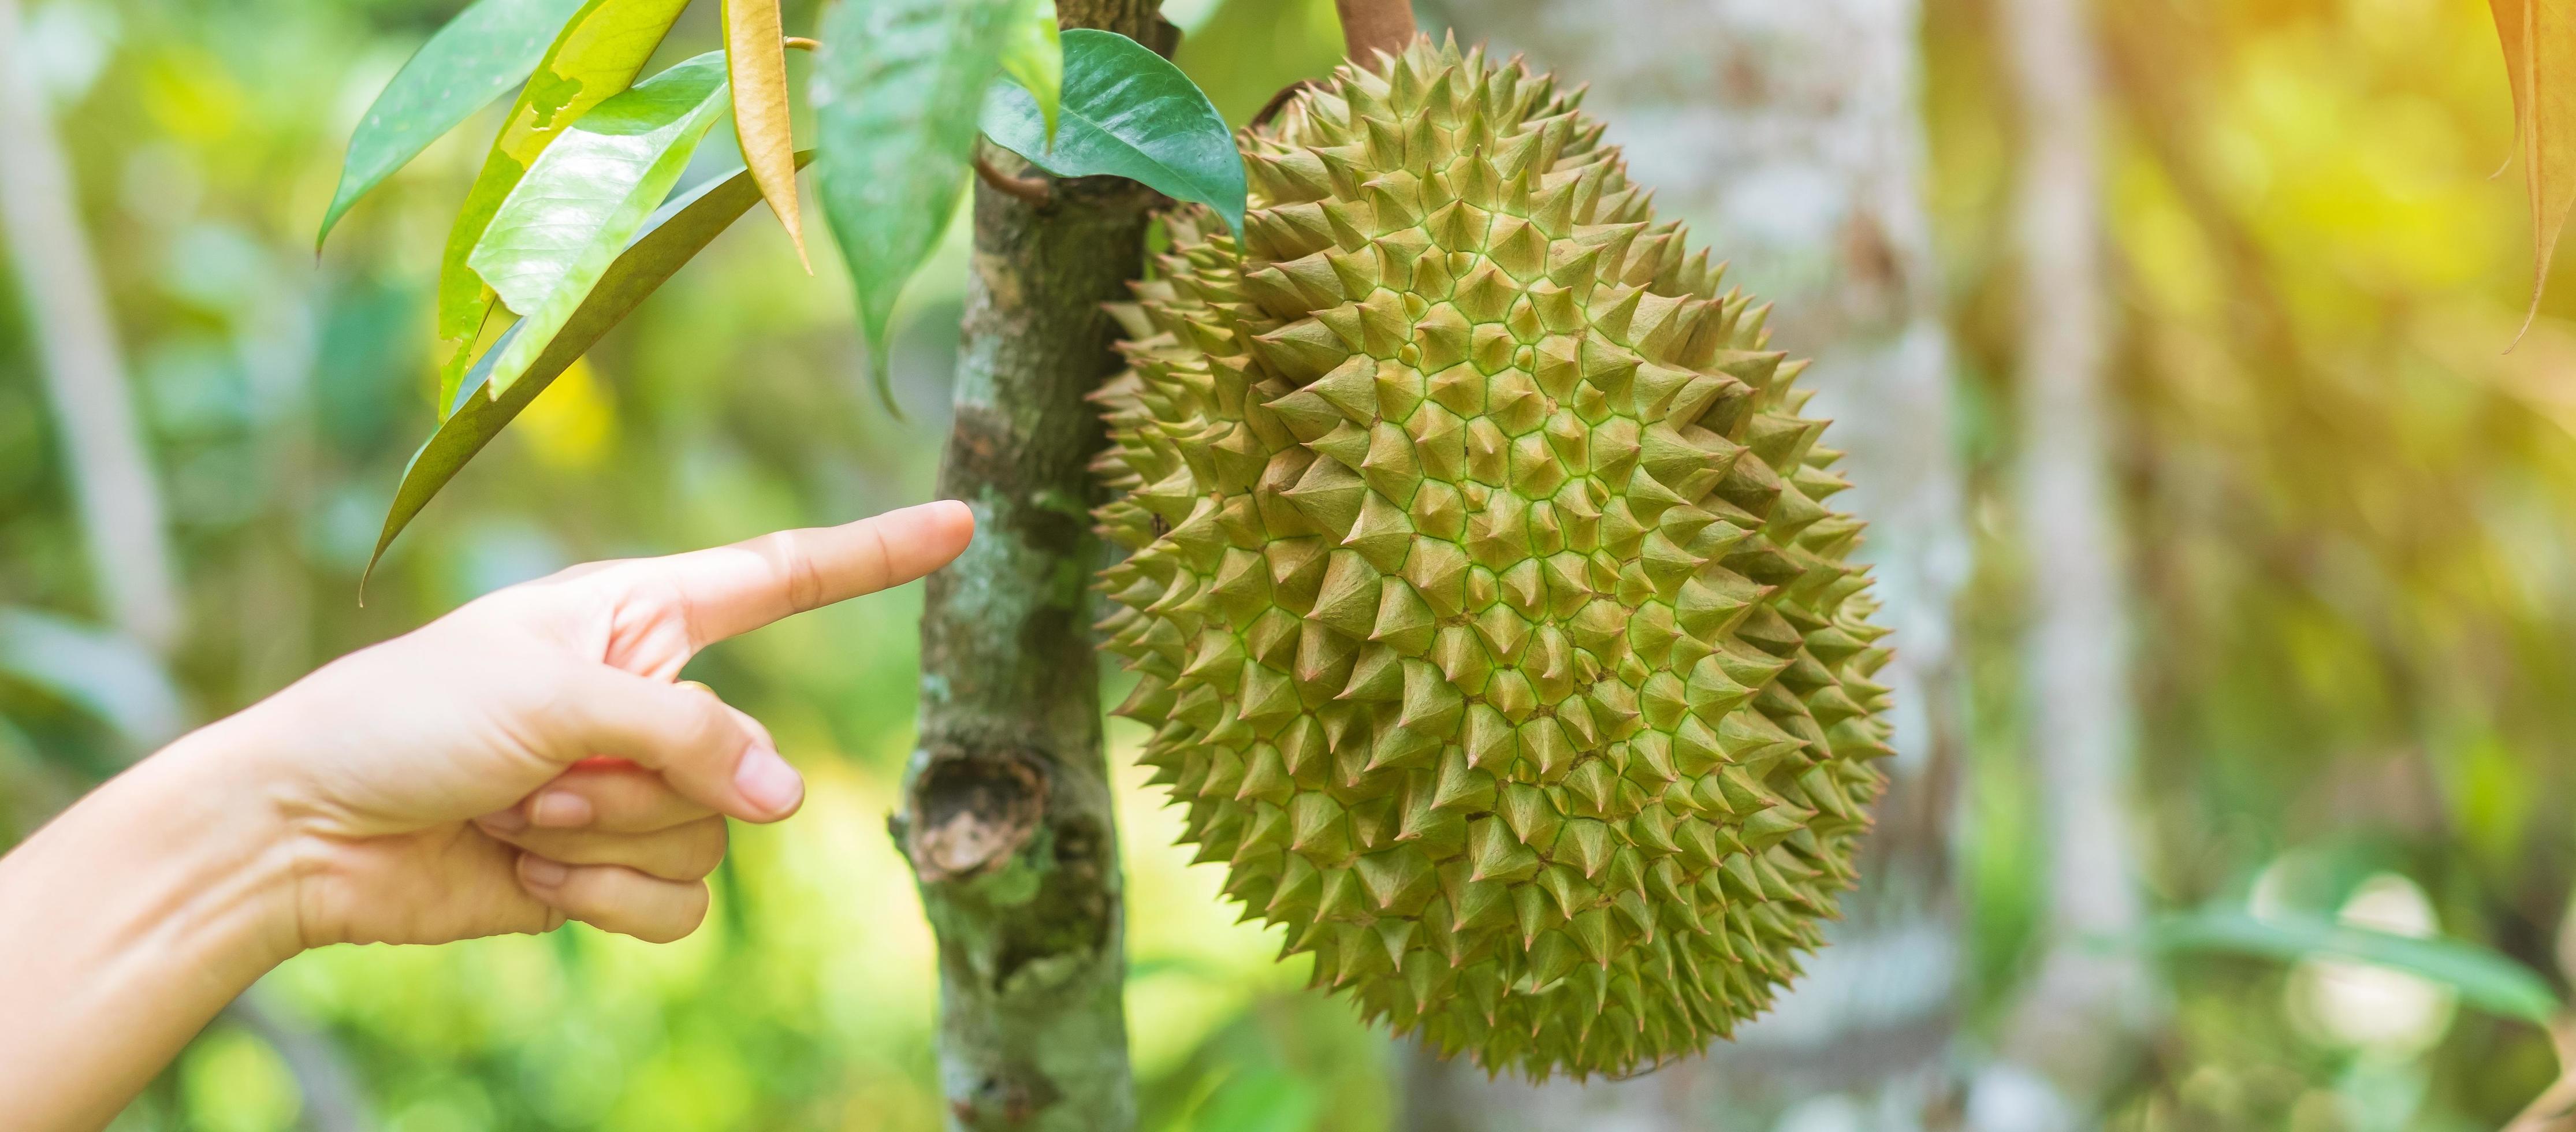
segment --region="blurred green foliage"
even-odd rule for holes
[[[2104,118],[2117,304],[2115,452],[2135,578],[2145,722],[2138,778],[2150,896],[2160,908],[2265,907],[2490,946],[2563,985],[2576,851],[2576,287],[2560,279],[2535,331],[2508,355],[2528,279],[2520,178],[2484,179],[2509,148],[2510,110],[2487,13],[2454,0],[2110,0],[2100,6],[2111,102]],[[915,501],[931,488],[964,270],[960,230],[912,291],[891,349],[905,425],[872,403],[841,275],[804,276],[774,225],[732,231],[566,375],[420,518],[358,606],[356,581],[404,459],[430,426],[430,290],[445,224],[496,119],[487,111],[353,211],[318,264],[306,249],[356,115],[454,5],[450,0],[43,0],[25,14],[74,164],[172,510],[194,628],[171,667],[193,719],[235,710],[335,654],[407,629],[481,592],[587,558],[676,550]],[[930,937],[882,824],[911,735],[915,593],[896,592],[802,618],[710,652],[690,672],[765,719],[814,782],[808,812],[780,828],[741,829],[707,929],[656,949],[583,929],[434,949],[340,948],[296,959],[261,987],[269,1006],[333,1040],[388,1130],[937,1128]],[[1990,2],[1929,0],[1925,31],[1931,193],[1954,315],[1982,573],[1964,611],[1976,735],[1960,830],[1984,1033],[2035,957],[2042,806],[2016,725],[2021,578],[2009,479],[2017,311],[2008,260],[2014,129]],[[2164,962],[2171,998],[2155,1041],[2110,1105],[2116,1129],[2472,1129],[2498,1126],[2554,1074],[2548,1042],[2531,1026],[2452,1008],[2442,989],[2312,958],[2293,965],[2191,954]],[[1131,1019],[1147,1129],[1372,1129],[1393,1123],[1394,1049],[1273,959],[1279,941],[1234,919],[1127,762],[1139,735],[1113,723],[1130,891]],[[77,619],[96,613],[20,303],[0,294],[0,604]],[[1234,122],[1338,54],[1327,0],[1189,0],[1179,60]],[[282,1129],[303,1117],[294,1059],[261,1030],[221,1021],[123,1119],[120,1128]],[[67,697],[0,675],[0,836],[14,836],[132,753],[132,741]],[[715,45],[714,8],[690,11],[657,66]],[[737,163],[718,130],[683,184]],[[788,5],[788,31],[811,33],[811,2]],[[1438,6],[1472,34],[1475,0]]]
[[[2561,281],[2530,338],[2506,354],[2528,291],[2528,231],[2519,170],[2487,179],[2511,149],[2512,115],[2498,47],[2484,6],[2428,0],[2114,0],[2098,6],[2107,102],[2102,125],[2118,334],[2110,433],[2134,578],[2143,724],[2138,775],[2149,896],[2168,909],[2270,893],[2278,912],[2345,916],[2375,878],[2406,878],[2425,898],[2425,928],[2500,951],[2566,986],[2564,918],[2576,872],[2576,814],[2568,790],[2576,722],[2576,308]],[[1965,611],[1980,730],[1964,827],[1979,976],[1992,1004],[2028,972],[2040,879],[2033,823],[2044,804],[2014,737],[2021,579],[2007,475],[2017,326],[2009,240],[2016,114],[2001,75],[1993,4],[1926,4],[1931,186],[1965,380],[1982,575]],[[2187,955],[2169,960],[2170,1022],[2113,1106],[2115,1128],[2497,1128],[2555,1075],[2547,1039],[2531,1026],[2462,1013],[2426,1014],[2427,1040],[2353,1044],[2314,1024],[2317,1004],[2375,994],[2298,967]]]

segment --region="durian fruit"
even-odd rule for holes
[[[1694,1051],[1769,1005],[1852,879],[1852,850],[1883,781],[1870,762],[1890,754],[1865,570],[1844,564],[1862,525],[1821,502],[1844,487],[1793,382],[1803,366],[1765,348],[1764,315],[1652,208],[1571,92],[1521,66],[1419,41],[1377,73],[1346,67],[1243,138],[1253,204],[1239,244],[1204,211],[1172,220],[1173,248],[1123,318],[1132,368],[1099,392],[1113,440],[1098,465],[1123,497],[1096,512],[1103,532],[1132,553],[1100,577],[1116,609],[1099,627],[1140,680],[1118,712],[1157,728],[1141,758],[1187,809],[1186,840],[1231,868],[1225,891],[1314,959],[1314,982],[1351,991],[1364,1013],[1496,1071],[1628,1074]]]

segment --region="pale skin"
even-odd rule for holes
[[[672,557],[591,564],[486,596],[414,632],[339,659],[265,701],[180,739],[78,802],[0,861],[0,1109],[14,1130],[94,1129],[103,1125],[222,1008],[268,970],[303,950],[341,943],[433,944],[499,934],[547,932],[571,919],[657,943],[686,937],[707,914],[706,882],[726,849],[726,820],[777,822],[801,806],[804,784],[759,723],[677,674],[697,650],[783,617],[915,579],[954,559],[973,533],[971,512],[952,501]]]

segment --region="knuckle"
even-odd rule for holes
[[[687,826],[680,870],[685,874],[684,879],[694,881],[703,879],[720,866],[728,848],[729,834],[724,820],[719,817],[699,820]]]
[[[785,584],[790,609],[796,612],[808,611],[821,604],[824,591],[823,580],[813,555],[808,550],[806,538],[802,531],[790,530],[775,533],[771,557]]]
[[[560,928],[572,918],[568,910],[538,901],[532,901],[536,906],[533,911],[534,931],[530,934],[544,934]]]
[[[699,714],[688,727],[687,747],[683,756],[694,763],[706,763],[710,766],[722,766],[745,744],[741,734],[732,720],[717,714]]]
[[[579,665],[567,663],[542,663],[529,666],[521,679],[494,682],[488,691],[500,719],[526,747],[561,757],[576,757],[584,752],[600,726],[591,681]]]
[[[745,744],[746,738],[728,710],[711,692],[698,692],[694,697],[697,702],[685,729],[684,740],[690,753],[711,759],[731,756]]]
[[[703,922],[709,907],[708,889],[703,882],[693,882],[682,887],[668,906],[637,924],[631,934],[640,939],[654,943],[671,943],[691,935]]]
[[[874,583],[880,586],[891,583],[895,577],[892,552],[881,524],[871,522],[864,528],[869,537],[869,544],[874,553],[875,564]]]

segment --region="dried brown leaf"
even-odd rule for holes
[[[2546,0],[2489,0],[2505,58],[2515,108],[2517,153],[2524,159],[2526,185],[2533,213],[2534,284],[2524,326],[2526,332],[2539,306],[2554,251],[2576,198],[2576,9]]]
[[[722,5],[729,76],[733,93],[736,134],[745,163],[763,196],[794,243],[800,262],[812,273],[803,235],[795,179],[796,171],[779,0],[725,0]]]

